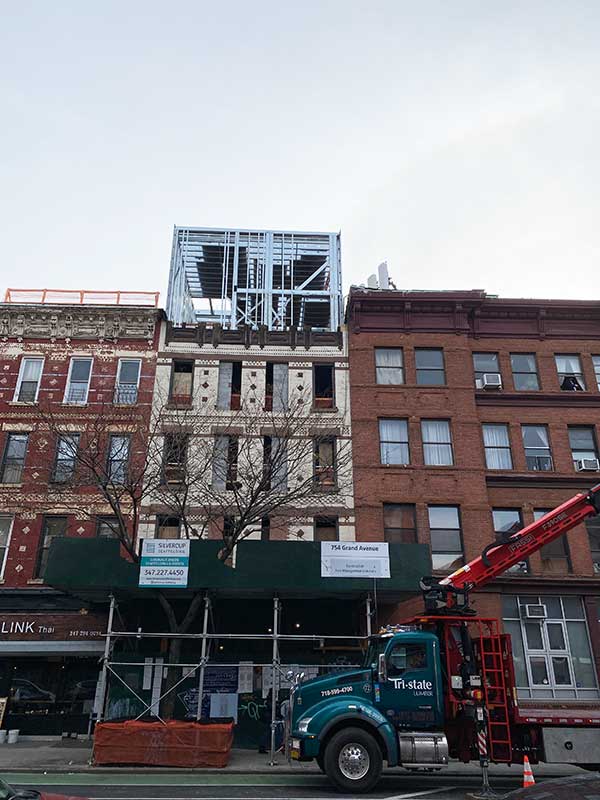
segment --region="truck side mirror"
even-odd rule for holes
[[[378,655],[378,680],[381,682],[385,682],[387,678],[387,670],[386,657],[384,653]]]

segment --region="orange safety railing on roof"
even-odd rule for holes
[[[160,292],[73,290],[41,289],[16,289],[10,288],[6,290],[4,301],[8,303],[40,304],[115,305],[146,306],[158,306]]]

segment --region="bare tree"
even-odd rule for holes
[[[40,409],[38,428],[50,445],[36,452],[38,483],[41,489],[36,498],[37,507],[71,506],[93,518],[103,514],[105,529],[111,532],[133,562],[140,563],[138,527],[149,513],[177,520],[177,534],[189,539],[221,536],[220,559],[232,565],[236,544],[262,528],[263,520],[277,518],[283,526],[305,518],[322,505],[346,507],[351,489],[351,453],[348,432],[330,422],[330,415],[310,413],[306,396],[276,404],[277,410],[265,410],[249,396],[236,410],[220,411],[155,402],[152,411],[142,412],[135,406],[100,406],[67,417],[51,405]],[[188,633],[202,602],[202,593],[194,593],[182,616],[178,616],[175,605],[165,590],[155,590],[171,634]],[[170,638],[168,658],[171,665],[180,662],[182,639]],[[173,713],[173,694],[162,709],[168,716]],[[167,691],[175,684],[174,670],[168,671]]]

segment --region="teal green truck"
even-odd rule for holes
[[[600,712],[544,708],[518,708],[510,636],[499,632],[498,620],[469,617],[421,617],[418,624],[371,637],[362,668],[303,681],[298,675],[293,682],[289,703],[290,756],[301,761],[315,760],[337,789],[350,794],[370,791],[378,782],[384,765],[412,770],[438,770],[447,767],[451,758],[466,762],[477,759],[482,766],[492,763],[522,763],[525,754],[533,765],[540,762],[576,764],[587,769],[600,769]]]
[[[417,630],[386,636],[372,637],[362,669],[337,673],[305,682],[296,680],[291,692],[291,757],[303,761],[314,759],[338,789],[353,792],[370,790],[378,781],[385,760],[389,766],[406,766],[440,768],[448,763],[448,747],[444,730],[444,703],[439,642],[435,634]]]

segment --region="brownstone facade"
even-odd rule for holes
[[[450,530],[431,530],[457,518],[462,551],[446,559],[469,560],[479,555],[501,526],[519,520],[515,529],[534,521],[534,513],[549,509],[600,481],[594,463],[600,438],[600,357],[600,308],[600,303],[497,299],[482,292],[411,292],[352,289],[348,306],[349,356],[357,539],[419,541],[434,545],[434,550],[454,548],[459,536]],[[505,628],[523,639],[525,652],[517,654],[522,699],[540,702],[597,702],[600,637],[598,622],[600,583],[596,533],[582,525],[568,534],[566,549],[560,544],[533,555],[518,573],[506,574],[474,597],[479,614],[506,618]],[[547,619],[541,623],[524,620],[526,604],[544,605]],[[420,608],[419,600],[395,610],[395,619]],[[579,441],[592,443],[596,453],[575,451]],[[585,652],[590,642],[595,653],[596,675]],[[574,643],[586,634],[579,621],[586,615],[588,644]],[[477,366],[484,365],[485,381],[474,373]],[[535,365],[535,375],[515,373]],[[574,465],[579,456],[590,456],[589,462]],[[439,566],[445,556],[433,554]]]

